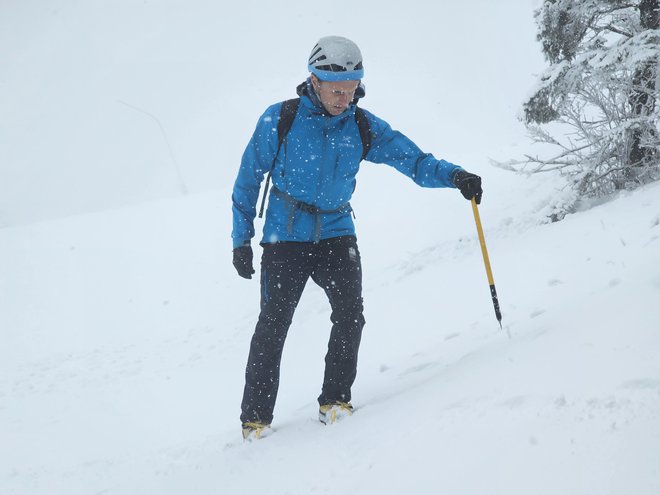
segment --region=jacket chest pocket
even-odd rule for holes
[[[318,178],[323,156],[323,152],[319,148],[322,143],[305,137],[290,133],[284,142],[280,154],[277,167],[279,176],[287,186],[293,186],[316,181]]]
[[[334,143],[333,152],[335,156],[335,163],[333,177],[336,179],[352,179],[357,173],[359,169],[360,160],[362,152],[362,144],[359,138],[357,139],[351,136],[347,136]]]

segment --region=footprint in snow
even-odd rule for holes
[[[435,366],[438,363],[428,362],[415,366],[411,367],[399,374],[399,377],[401,377],[420,372],[428,368]]]
[[[545,313],[545,310],[541,309],[540,309],[533,311],[530,315],[530,319],[536,318],[537,317]]]

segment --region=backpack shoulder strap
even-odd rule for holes
[[[272,175],[280,149],[291,127],[296,115],[300,101],[300,98],[295,98],[283,102],[280,109],[279,118],[277,125],[278,144],[271,168],[267,177],[258,217],[262,219],[265,206],[266,199]]]
[[[279,153],[279,148],[285,139],[291,127],[296,115],[300,101],[300,98],[295,98],[283,102],[280,110],[279,119],[277,126],[278,140],[278,151]]]
[[[364,160],[368,153],[371,147],[372,136],[369,122],[365,113],[360,107],[356,107],[355,114],[355,119],[358,126],[359,131],[362,142],[363,148],[361,160]]]

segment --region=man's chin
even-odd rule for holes
[[[346,111],[347,107],[341,108],[333,107],[329,109],[327,109],[330,114],[334,116],[337,116],[341,114],[345,111]]]

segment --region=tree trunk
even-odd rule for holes
[[[658,60],[650,60],[641,65],[635,72],[633,76],[633,88],[629,97],[629,102],[632,108],[634,118],[648,116],[653,112],[655,107],[656,73]],[[635,180],[639,169],[653,162],[658,153],[654,148],[644,146],[643,140],[644,134],[653,136],[657,135],[657,130],[647,124],[639,124],[631,130],[630,150],[625,175],[626,181]],[[640,23],[642,30],[649,30],[660,29],[660,9],[659,0],[641,0],[639,5]]]

